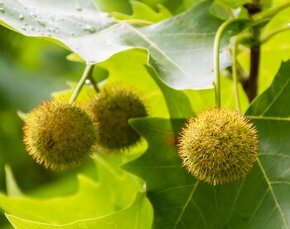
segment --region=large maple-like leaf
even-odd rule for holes
[[[72,2],[67,0],[63,1],[49,0],[51,1],[23,0],[2,0],[0,3],[0,23],[26,36],[43,37],[56,41],[76,53],[86,61],[93,63],[98,63],[105,60],[114,54],[132,48],[143,48],[147,50],[150,55],[149,62],[157,71],[161,79],[170,86],[176,89],[194,88],[196,89],[211,88],[214,79],[213,74],[213,42],[215,33],[222,21],[210,15],[209,10],[211,3],[209,0],[197,4],[191,9],[185,12],[160,23],[145,27],[135,27],[125,22],[117,22],[107,14],[100,11],[88,0]]]
[[[141,177],[147,182],[148,196],[154,207],[154,228],[259,228],[289,228],[290,222],[290,172],[289,168],[290,162],[290,108],[287,104],[290,91],[290,83],[289,79],[290,69],[290,61],[283,63],[273,83],[249,108],[247,114],[252,120],[258,129],[260,141],[260,152],[258,162],[246,177],[240,181],[225,185],[213,186],[199,182],[186,172],[177,155],[174,138],[178,134],[173,132],[169,121],[164,119],[146,119],[132,122],[136,129],[147,139],[149,147],[145,154],[137,160],[126,165],[127,169]],[[185,120],[174,120],[173,122],[181,127]]]
[[[146,229],[151,227],[152,212],[150,204],[143,191],[142,184],[130,175],[120,170],[115,166],[123,160],[120,155],[112,155],[108,156],[94,156],[96,165],[94,168],[98,174],[98,181],[93,180],[83,175],[78,175],[78,188],[71,194],[47,198],[39,198],[26,196],[19,191],[8,168],[7,179],[8,195],[0,194],[0,206],[5,212],[7,217],[15,228],[137,228],[142,228]],[[71,179],[62,180],[67,189],[73,185]],[[51,189],[45,191],[51,194]]]
[[[74,221],[70,223],[63,224],[53,223],[46,223],[38,221],[29,220],[12,215],[8,214],[7,213],[7,217],[12,224],[15,228],[22,229],[28,229],[26,228],[35,229],[45,229],[60,228],[64,229],[85,228],[103,228],[110,229],[119,228],[146,229],[150,227],[150,223],[142,221],[142,216],[147,213],[148,205],[146,201],[145,193],[141,193],[136,196],[135,201],[129,206],[126,209],[119,211],[100,217],[95,217],[79,220]]]

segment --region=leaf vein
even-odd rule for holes
[[[173,65],[182,73],[186,76],[187,75],[180,66],[175,63],[164,51],[159,48],[158,47],[154,42],[149,39],[143,34],[138,30],[133,27],[128,27],[131,29],[142,38],[144,39],[144,41],[148,42],[149,45],[162,55],[163,55],[165,59],[166,59]]]
[[[253,119],[259,119],[266,120],[281,121],[290,121],[290,117],[280,117],[264,116],[247,116],[248,118]]]
[[[290,182],[284,181],[273,181],[270,183],[275,185],[276,184],[285,184],[290,185]]]
[[[282,154],[276,153],[278,154],[274,153],[261,153],[258,155],[263,156],[274,156],[288,158],[290,159],[290,155]]]
[[[253,212],[253,213],[250,218],[248,222],[248,224],[251,220],[252,221],[258,210],[261,206],[263,202],[264,199],[269,191],[269,189],[267,189],[265,193],[264,193],[262,197],[258,203],[258,204]]]
[[[158,194],[159,194],[172,191],[174,190],[186,188],[192,187],[192,185],[181,185],[179,186],[172,187],[165,189],[161,190],[157,192],[155,193]]]
[[[196,190],[199,183],[198,180],[193,186],[192,190],[188,198],[185,203],[185,204],[182,209],[182,210],[179,215],[177,220],[174,226],[174,228],[177,228],[177,226],[181,220],[189,204],[190,203],[193,196]]]
[[[275,103],[278,98],[283,92],[288,85],[290,81],[290,80],[289,76],[286,82],[285,82],[283,86],[276,95],[273,99],[269,105],[261,115],[261,116],[265,115],[266,112],[269,111],[269,110],[274,103]]]
[[[285,228],[288,228],[288,223],[285,217],[285,215],[278,201],[274,192],[270,181],[259,159],[258,162],[258,163],[262,173],[263,174],[270,191],[271,194],[281,216],[283,223],[285,226]]]
[[[208,227],[207,223],[206,218],[202,210],[196,202],[191,199],[191,201],[199,213],[203,222],[204,226],[204,228],[207,228]]]
[[[232,207],[230,212],[229,213],[228,219],[227,220],[228,226],[230,229],[230,222],[231,216],[236,206],[236,204],[241,192],[243,184],[244,184],[245,178],[244,178],[240,184],[238,191],[236,193],[235,199],[234,199]]]

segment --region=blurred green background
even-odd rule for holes
[[[24,112],[28,112],[36,105],[49,98],[52,92],[68,88],[66,82],[72,80],[77,80],[80,76],[83,70],[83,65],[78,63],[67,61],[66,57],[70,52],[54,44],[43,39],[33,38],[28,38],[0,26],[0,191],[6,193],[4,165],[6,164],[10,166],[14,174],[16,180],[22,190],[26,193],[28,193],[64,175],[64,173],[59,173],[51,172],[37,165],[25,151],[22,141],[22,128],[23,122],[16,113],[19,111]],[[6,219],[2,213],[0,216],[0,228],[6,228]]]

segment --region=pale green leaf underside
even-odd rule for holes
[[[160,23],[150,26],[142,28],[135,27],[125,22],[117,22],[107,14],[100,11],[88,0],[73,2],[67,0],[63,1],[49,0],[51,1],[23,0],[16,1],[6,0],[2,0],[0,15],[0,22],[27,36],[45,37],[56,40],[64,45],[77,54],[87,62],[96,63],[103,61],[116,53],[133,48],[145,48],[150,53],[150,58],[149,62],[157,71],[161,79],[170,86],[176,89],[198,89],[211,88],[214,79],[213,74],[213,41],[215,33],[221,21],[211,16],[208,11],[211,1],[205,1],[197,5],[190,10]]]
[[[174,136],[178,134],[173,132],[169,120],[153,119],[133,122],[136,129],[147,139],[150,148],[137,160],[126,165],[127,169],[143,178],[148,186],[148,196],[154,208],[154,227],[159,228],[246,228],[264,228],[268,229],[277,228],[285,229],[290,227],[290,141],[290,107],[285,105],[282,110],[276,109],[278,103],[283,104],[289,101],[290,88],[288,80],[290,72],[290,60],[282,65],[271,87],[252,104],[247,113],[257,128],[259,134],[260,144],[259,161],[243,180],[229,184],[217,186],[211,186],[197,181],[182,168],[181,162],[177,155],[177,151],[174,145]],[[182,126],[185,120],[174,120],[175,126]]]

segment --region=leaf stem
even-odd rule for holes
[[[235,39],[232,51],[232,68],[233,82],[233,86],[235,101],[237,111],[241,112],[240,101],[238,87],[237,62],[237,51],[239,43],[239,38]]]
[[[90,74],[89,79],[93,87],[97,94],[98,93],[100,92],[100,90],[98,86],[97,83],[93,77],[92,74]]]
[[[87,64],[84,71],[82,76],[75,89],[74,90],[72,95],[69,101],[69,104],[72,104],[76,99],[80,92],[82,88],[85,83],[86,79],[91,75],[91,72],[93,68],[93,65],[88,63]]]
[[[219,27],[215,36],[214,43],[214,65],[215,77],[215,81],[214,85],[215,89],[216,107],[219,108],[220,108],[221,104],[221,99],[220,80],[220,59],[219,55],[220,49],[221,39],[223,34],[229,25],[230,25],[237,22],[248,21],[248,19],[234,18],[236,19],[231,19],[226,21]]]
[[[237,58],[238,52],[238,45],[244,41],[250,41],[252,38],[252,34],[247,33],[245,34],[244,34],[236,36],[233,44],[232,53],[232,69],[233,85],[233,89],[235,100],[236,107],[237,111],[241,112],[240,99],[239,95],[238,82],[239,82],[238,77],[238,72],[237,68],[238,64]]]

